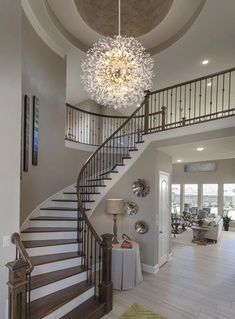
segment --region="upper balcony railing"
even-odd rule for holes
[[[204,122],[235,115],[235,67],[227,70],[178,84],[152,92],[146,92],[145,107],[141,113],[133,117],[129,124],[129,130],[134,134],[147,134],[155,132]],[[126,116],[114,116],[91,113],[67,104],[66,107],[66,139],[75,142],[92,145],[100,145],[120,127],[129,118]],[[129,135],[126,129],[124,134]]]

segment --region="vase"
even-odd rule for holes
[[[227,231],[229,230],[229,224],[224,224],[224,230]]]

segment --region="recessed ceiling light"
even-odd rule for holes
[[[208,84],[207,82],[207,86],[210,86],[208,87],[212,86],[212,84],[210,81]]]
[[[209,62],[209,60],[203,60],[202,63],[204,65],[208,64]]]
[[[195,150],[199,151],[203,151],[204,149],[204,147],[199,147]]]
[[[182,160],[180,159],[178,159],[177,162],[182,162]]]

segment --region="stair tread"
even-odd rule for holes
[[[104,309],[105,304],[100,302],[98,298],[91,297],[86,301],[80,305],[64,316],[60,319],[88,319],[93,317],[90,317],[91,314],[101,307],[103,307]]]
[[[52,202],[76,202],[79,200],[75,199],[53,199]]]
[[[106,185],[100,184],[91,184],[89,185],[81,185],[79,186],[80,188],[87,187],[91,187],[89,188],[94,187],[106,187]]]
[[[56,202],[78,202],[77,198],[76,200],[71,199],[73,200],[69,199],[54,199],[51,201]],[[95,200],[82,200],[82,202],[95,202]]]
[[[51,313],[71,300],[80,295],[89,289],[93,287],[86,282],[82,282],[77,284],[76,284],[53,293],[38,299],[31,302],[30,307],[30,318],[33,319],[38,319],[42,318]]]
[[[143,143],[145,142],[143,141],[139,141],[135,142],[136,144]]]
[[[67,253],[61,253],[46,255],[35,256],[31,257],[31,259],[33,263],[34,266],[36,266],[49,263],[60,261],[68,259],[71,259],[83,256],[81,252],[69,252]]]
[[[100,194],[100,192],[80,192],[81,195],[85,195],[92,194],[90,195],[95,194]],[[65,192],[62,194],[76,195],[77,195],[77,192]]]
[[[38,247],[53,246],[61,245],[74,244],[81,243],[81,240],[75,239],[59,239],[55,240],[39,240],[23,241],[25,248],[34,248]]]
[[[22,231],[21,233],[33,233],[50,232],[73,232],[78,230],[78,228],[74,227],[29,227]]]
[[[82,220],[82,217],[77,218],[75,217],[68,217],[46,216],[40,216],[32,218],[29,220],[45,220],[50,221],[48,220],[59,221],[78,221]]]
[[[90,182],[95,181],[108,180],[112,180],[112,178],[110,177],[99,177],[97,178],[96,178],[88,180]]]
[[[79,266],[75,266],[77,267],[73,267],[55,271],[38,275],[34,276],[31,277],[31,289],[36,289],[55,282],[72,276],[83,272],[86,271],[85,269]]]
[[[77,208],[67,207],[55,207],[51,206],[53,207],[44,207],[40,208],[40,210],[44,210],[59,211],[76,211],[77,213],[78,209]],[[91,209],[86,209],[86,211],[87,211]]]

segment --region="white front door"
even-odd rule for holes
[[[159,179],[159,221],[158,252],[158,259],[159,267],[163,265],[167,260],[168,259],[169,243],[170,238],[169,233],[169,174],[164,172],[160,172]]]

